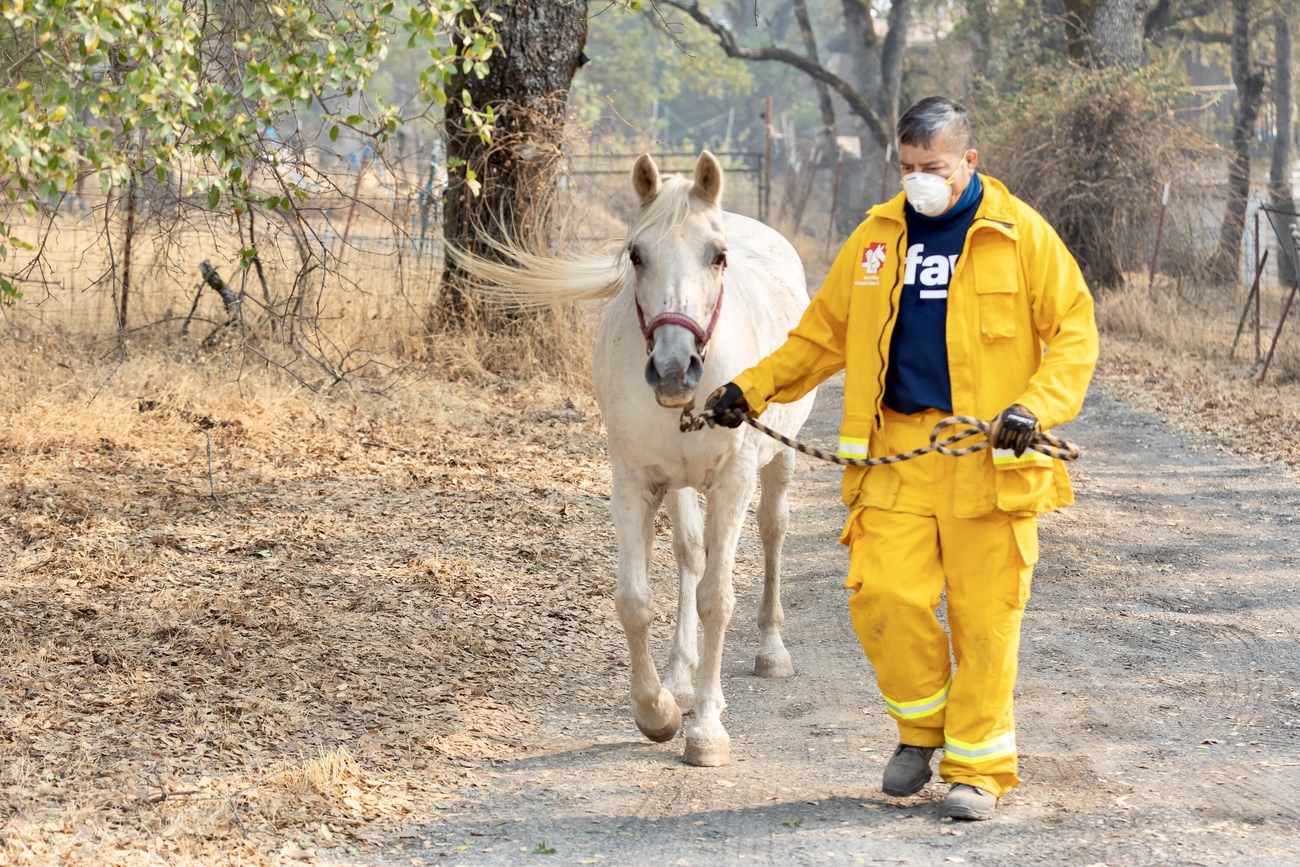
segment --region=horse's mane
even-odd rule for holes
[[[685,220],[689,214],[692,182],[676,175],[663,176],[661,190],[650,203],[639,208],[630,225],[625,239],[612,239],[608,246],[615,252],[564,258],[532,249],[523,243],[484,236],[480,241],[495,253],[498,259],[487,259],[448,244],[447,255],[475,280],[475,288],[484,294],[514,305],[535,307],[589,300],[608,299],[616,295],[626,283],[632,269],[627,252],[632,244],[656,231],[667,232]]]

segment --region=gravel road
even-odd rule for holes
[[[755,531],[745,534],[737,578],[738,607],[729,632],[724,674],[734,763],[716,770],[680,764],[681,741],[651,745],[637,734],[627,705],[625,664],[609,670],[605,703],[568,696],[561,682],[539,705],[537,725],[519,757],[482,769],[490,785],[466,791],[440,821],[406,837],[385,863],[709,865],[735,864],[1300,865],[1300,491],[1295,473],[1227,454],[1208,441],[1174,433],[1156,417],[1094,391],[1081,418],[1061,432],[1087,449],[1074,471],[1079,504],[1042,522],[1043,550],[1024,627],[1017,711],[1024,786],[1003,800],[995,820],[974,825],[939,822],[936,809],[947,787],[936,782],[909,800],[884,798],[878,780],[896,738],[844,611],[846,553],[835,541],[842,520],[836,468],[800,457],[786,561],[786,637],[798,674],[772,682],[751,675],[762,560]],[[814,443],[833,443],[842,395],[833,382],[823,389],[804,437]],[[661,613],[671,606],[670,552],[660,539],[656,591]],[[671,623],[655,624],[661,665]]]

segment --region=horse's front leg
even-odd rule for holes
[[[755,660],[755,674],[761,677],[790,677],[794,672],[790,656],[783,643],[781,633],[784,617],[781,602],[781,567],[782,551],[789,524],[788,488],[793,476],[795,463],[793,450],[784,447],[760,472],[762,490],[758,514],[758,520],[764,553],[764,583],[758,618],[760,634],[760,648]]]
[[[679,707],[686,713],[694,708],[694,678],[698,664],[698,617],[696,609],[696,592],[704,567],[705,556],[703,523],[696,492],[692,487],[669,492],[664,503],[672,522],[674,551],[679,573],[678,606],[675,635],[663,684],[675,697]]]
[[[636,725],[644,735],[656,742],[671,740],[681,727],[681,713],[671,692],[661,686],[649,647],[649,631],[654,615],[653,600],[647,574],[654,537],[654,518],[665,491],[616,468],[614,473],[611,501],[619,554],[619,569],[615,600],[616,611],[623,627],[631,656],[631,694]]]
[[[751,448],[734,457],[708,490],[708,509],[705,533],[708,541],[705,571],[697,590],[697,609],[703,628],[702,652],[696,692],[695,720],[687,729],[684,762],[702,766],[719,766],[730,762],[729,737],[719,718],[726,706],[721,687],[721,660],[725,634],[735,603],[732,581],[736,547],[747,507],[754,490],[756,453]]]

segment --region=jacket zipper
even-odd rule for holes
[[[901,293],[896,291],[900,286],[906,251],[899,246],[899,266],[896,270],[896,275],[894,283],[890,291],[890,310],[878,340],[878,353],[880,360],[878,380],[878,392],[875,404],[875,415],[876,429],[879,430],[884,426],[880,408],[882,403],[885,386],[886,370],[888,362],[885,346],[886,335],[890,333],[891,327],[897,313],[897,299]],[[906,235],[906,226],[904,226],[895,245],[900,245]]]

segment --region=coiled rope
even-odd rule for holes
[[[953,457],[959,457],[976,453],[991,447],[991,443],[987,438],[991,423],[969,416],[951,416],[939,422],[931,432],[929,445],[898,454],[872,458],[844,458],[798,442],[747,416],[742,416],[742,420],[762,433],[806,455],[827,462],[845,466],[868,467],[892,464],[909,460],[934,452]],[[1036,432],[1027,449],[1064,461],[1075,461],[1081,454],[1077,445],[1045,433]],[[720,414],[708,409],[696,416],[688,406],[682,413],[679,427],[682,432],[696,431],[715,424]],[[958,443],[977,435],[985,438],[966,446],[954,447]],[[945,435],[949,428],[957,429]]]

